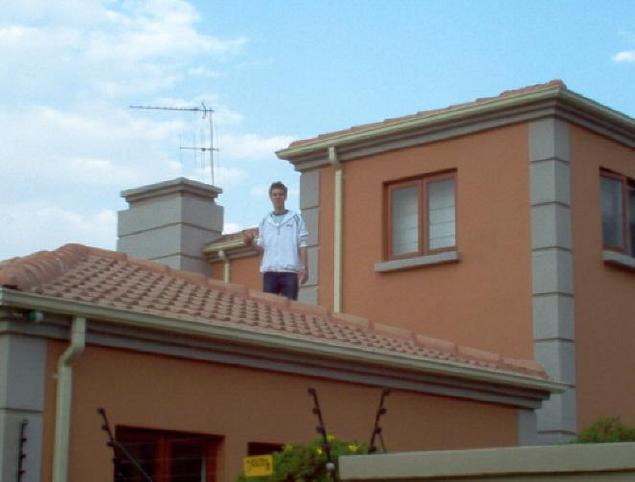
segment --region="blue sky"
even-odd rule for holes
[[[178,147],[203,142],[207,124],[200,116],[175,112],[130,110],[129,105],[197,106],[202,101],[214,108],[217,146],[216,183],[225,190],[218,202],[224,206],[227,231],[255,225],[269,207],[265,188],[274,180],[283,180],[291,186],[290,207],[297,206],[298,174],[273,153],[291,141],[360,124],[467,101],[558,78],[573,90],[635,118],[635,1],[434,1],[378,0],[356,1],[209,1],[20,0],[0,8],[0,180],[0,260],[74,242],[114,249],[116,241],[116,212],[127,207],[119,195],[121,190],[180,176],[211,181],[201,157]]]

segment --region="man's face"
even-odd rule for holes
[[[275,211],[279,211],[284,210],[285,203],[286,199],[286,195],[283,189],[275,188],[270,191],[270,197],[273,207]]]

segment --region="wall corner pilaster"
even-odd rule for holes
[[[529,123],[529,150],[532,269],[532,315],[534,352],[536,360],[541,363],[554,380],[570,385],[571,389],[560,395],[553,395],[537,412],[537,435],[539,443],[556,443],[568,440],[576,434],[575,316],[574,303],[573,254],[571,216],[570,136],[568,123],[554,117],[548,117]]]
[[[319,299],[319,231],[320,227],[319,223],[320,207],[320,171],[318,167],[313,169],[302,171],[300,178],[300,206],[301,212],[309,233],[308,249],[309,278],[306,284],[301,287],[299,295],[299,301],[318,305]]]

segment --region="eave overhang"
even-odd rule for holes
[[[269,360],[267,366],[282,371],[404,389],[528,408],[536,408],[553,393],[561,393],[569,387],[564,384],[521,374],[490,370],[475,366],[397,354],[382,350],[376,350],[277,333],[270,330],[242,329],[225,322],[215,320],[213,325],[172,317],[164,317],[127,310],[29,293],[0,287],[0,306],[15,309],[40,311],[47,314],[84,317],[93,325],[106,324],[154,333],[165,333],[173,345],[175,339],[174,335],[217,343],[224,350],[234,350],[228,359],[239,365],[262,367],[262,360]]]
[[[244,241],[241,239],[232,239],[232,240],[212,242],[205,245],[202,251],[207,260],[212,263],[224,260],[222,255],[226,256],[229,260],[247,257],[256,256],[258,253],[254,247],[245,245]]]
[[[341,133],[329,134],[291,146],[276,152],[278,158],[290,161],[300,171],[329,164],[328,148],[336,148],[339,162],[392,150],[436,141],[521,122],[525,122],[551,116],[561,118],[635,148],[635,119],[562,87],[555,88],[551,86],[542,89],[479,101],[418,116],[410,116],[364,127],[355,128]]]

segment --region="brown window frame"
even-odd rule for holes
[[[450,170],[402,180],[385,183],[385,199],[384,224],[386,228],[384,232],[384,259],[390,260],[410,258],[457,250],[457,170]],[[455,236],[453,246],[431,249],[428,246],[429,221],[428,204],[428,185],[433,182],[437,182],[452,179],[454,183]],[[393,248],[392,235],[393,231],[392,206],[393,190],[414,186],[417,190],[418,223],[419,223],[417,250],[393,256]]]
[[[249,442],[247,448],[247,456],[269,455],[275,452],[279,452],[283,449],[284,445],[277,443],[253,442]]]
[[[171,465],[176,444],[198,446],[205,458],[205,482],[217,482],[217,461],[222,437],[218,436],[194,433],[152,429],[126,426],[116,426],[116,438],[125,448],[130,449],[137,445],[148,444],[154,453],[154,460],[137,460],[143,465],[152,467],[153,480],[157,482],[171,482]],[[135,473],[135,468],[123,457],[120,462],[139,477],[138,480],[142,480],[141,474]],[[118,479],[115,473],[113,481]]]
[[[631,239],[629,231],[629,218],[631,214],[629,211],[629,198],[628,194],[629,187],[635,188],[635,180],[621,174],[605,169],[600,169],[600,181],[604,178],[609,178],[619,181],[621,185],[622,199],[622,241],[620,245],[605,245],[604,234],[602,229],[602,243],[603,249],[619,252],[632,257],[635,250],[635,239]],[[600,219],[602,225],[604,219]],[[602,211],[599,216],[603,216]],[[600,192],[600,197],[602,196],[602,192]]]

